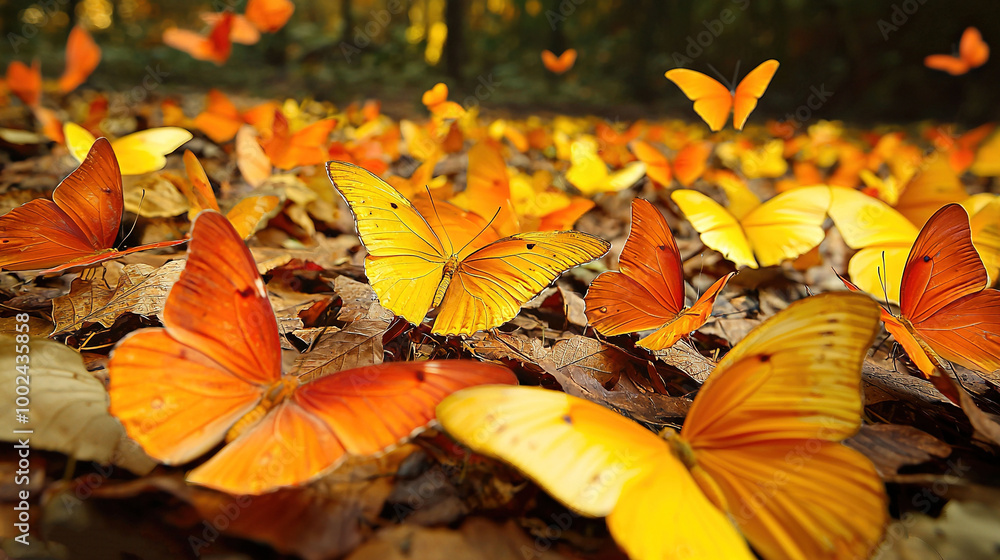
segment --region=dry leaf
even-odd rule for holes
[[[860,432],[844,442],[849,446],[865,454],[873,463],[883,479],[898,472],[900,467],[920,464],[935,458],[943,458],[952,453],[952,447],[927,433],[911,426],[892,424],[879,424],[875,425],[863,425]]]
[[[292,373],[301,377],[303,383],[327,375],[348,369],[382,363],[383,355],[382,336],[389,325],[389,321],[365,319],[348,324],[341,330],[331,333],[327,330],[309,352],[301,355],[293,368]],[[322,332],[322,328],[306,329],[315,332],[317,336]]]
[[[73,281],[70,293],[52,300],[52,314],[55,325],[54,334],[78,330],[90,323],[99,323],[109,328],[118,317],[125,313],[147,316],[155,315],[161,318],[164,304],[171,288],[178,279],[186,260],[174,260],[158,268],[143,264],[130,264],[125,266],[113,288],[104,283],[106,269],[100,268],[102,277],[86,280],[81,276]]]
[[[80,461],[93,461],[105,464],[111,463],[143,475],[155,467],[155,462],[143,452],[140,447],[126,437],[123,427],[108,411],[109,398],[104,385],[85,369],[80,355],[74,350],[60,343],[41,338],[31,337],[26,345],[16,343],[13,335],[0,335],[0,395],[8,412],[0,417],[0,438],[6,441],[15,441],[19,438],[29,438],[33,448],[62,452]],[[16,355],[30,355],[29,374],[30,392],[25,396],[29,401],[26,414],[29,420],[26,424],[17,423],[12,405],[17,397],[16,380],[21,375],[15,368]],[[33,429],[31,435],[14,434],[12,430]],[[17,352],[27,345],[26,353]]]
[[[189,203],[185,196],[181,193],[170,179],[162,173],[142,177],[134,183],[128,179],[124,188],[124,199],[125,209],[140,216],[148,218],[161,218],[178,216],[187,213],[190,207]]]

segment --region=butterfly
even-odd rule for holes
[[[59,90],[64,93],[69,93],[84,83],[96,68],[101,60],[102,52],[86,29],[78,25],[73,27],[69,35],[66,48],[66,67],[58,82]]]
[[[975,27],[968,27],[963,33],[960,40],[958,56],[945,55],[939,54],[927,56],[924,61],[925,67],[946,72],[954,76],[964,74],[973,69],[983,65],[988,61],[990,49],[988,45],[984,42],[980,33]]]
[[[193,135],[185,129],[174,127],[159,127],[139,131],[111,141],[122,175],[138,175],[162,169],[166,164],[166,156],[191,139]],[[81,126],[68,121],[63,128],[66,144],[72,156],[78,161],[82,161],[96,141],[95,136]]]
[[[893,176],[883,180],[867,170],[861,170],[860,175],[868,187],[873,187],[879,196],[918,227],[922,226],[930,216],[946,204],[965,200],[968,195],[958,175],[952,168],[947,158],[940,155],[924,161],[915,172],[910,180],[901,185]]]
[[[204,168],[198,160],[190,150],[186,150],[183,157],[188,183],[182,181],[176,184],[188,200],[190,205],[188,216],[193,220],[203,209],[211,209],[219,213],[219,206]],[[226,216],[242,238],[246,239],[254,234],[266,216],[273,213],[281,202],[277,196],[250,196],[243,199],[227,212]]]
[[[541,59],[545,68],[551,72],[557,74],[563,74],[572,68],[576,61],[578,52],[574,49],[568,49],[558,56],[548,50],[543,50],[541,54]]]
[[[925,349],[968,368],[991,374],[1000,368],[1000,340],[995,336],[1000,330],[1000,291],[988,288],[988,274],[972,240],[969,217],[965,209],[957,204],[949,204],[937,211],[921,229],[908,253],[903,269],[899,292],[900,316],[895,316],[884,310],[882,317],[887,329],[927,378],[933,376],[934,366]]]
[[[110,412],[120,420],[128,433],[149,455],[166,464],[187,464],[225,440],[224,448],[188,474],[187,481],[233,494],[259,494],[286,486],[301,485],[335,468],[348,455],[374,455],[408,438],[433,418],[435,404],[455,390],[482,383],[515,383],[514,374],[502,367],[478,362],[444,361],[389,363],[341,371],[304,382],[297,376],[282,374],[278,325],[252,255],[226,217],[207,209],[195,219],[186,267],[170,292],[163,311],[165,328],[143,329],[125,336],[112,353],[109,364]]]
[[[610,247],[609,243],[592,235],[570,231],[525,233],[499,238],[485,219],[447,203],[424,199],[418,207],[385,182],[362,168],[341,162],[328,162],[328,172],[331,180],[351,208],[361,240],[368,252],[365,262],[365,270],[370,283],[383,306],[415,325],[421,324],[431,308],[436,310],[432,331],[437,334],[468,334],[497,327],[515,317],[523,305],[568,269],[603,256]]]
[[[824,186],[804,187],[781,193],[763,203],[743,185],[735,185],[736,196],[728,192],[730,203],[728,210],[699,191],[684,189],[674,191],[670,196],[701,236],[701,240],[706,246],[719,252],[738,267],[745,266],[753,268],[779,265],[783,260],[795,258],[817,246],[825,237],[823,226],[830,203],[830,189]]]
[[[294,12],[294,4],[289,0],[248,0],[244,15],[234,14],[231,29],[230,38],[232,42],[248,45],[256,44],[260,39],[260,33],[274,33],[283,27]],[[210,25],[214,25],[225,16],[224,13],[201,13],[201,19]]]
[[[223,143],[233,139],[242,125],[248,123],[252,125],[259,130],[269,127],[275,111],[280,107],[274,102],[263,103],[244,112],[239,111],[224,93],[213,88],[209,90],[207,105],[204,111],[197,116],[193,122],[194,126],[203,132],[216,143]]]
[[[30,107],[38,107],[41,99],[42,79],[40,63],[36,58],[30,67],[19,61],[10,62],[6,71],[6,87],[26,105]]]
[[[207,36],[203,36],[197,32],[171,27],[163,31],[162,39],[165,44],[188,54],[198,60],[211,61],[218,65],[224,64],[231,54],[232,44],[231,34],[234,26],[234,13],[226,11],[222,14],[212,26]]]
[[[687,69],[674,69],[666,72],[665,76],[677,85],[689,99],[695,101],[694,106],[695,111],[713,131],[722,130],[732,110],[733,114],[733,125],[735,129],[742,130],[750,114],[755,108],[759,99],[765,91],[779,66],[778,61],[772,59],[762,63],[753,70],[731,91],[718,81],[702,73]]]
[[[521,232],[519,218],[514,209],[511,200],[510,183],[505,160],[497,146],[486,142],[481,142],[472,146],[468,151],[467,183],[465,190],[452,198],[450,202],[462,208],[476,213],[482,217],[490,218],[496,215],[491,225],[502,236],[512,235]]]
[[[877,330],[878,307],[859,293],[822,293],[795,302],[750,332],[718,364],[696,396],[679,434],[667,429],[659,437],[638,424],[598,404],[559,392],[536,387],[477,387],[456,392],[438,405],[437,419],[446,432],[476,452],[509,462],[574,512],[591,517],[605,516],[612,536],[632,560],[675,558],[753,559],[743,536],[764,559],[801,558],[865,558],[878,542],[887,519],[887,496],[873,464],[862,454],[840,443],[861,428],[861,365]]]
[[[658,330],[636,342],[638,346],[652,350],[660,350],[671,346],[681,338],[704,324],[719,293],[735,273],[728,274],[714,283],[691,308],[685,308],[685,293],[682,263],[677,245],[666,221],[658,210],[647,200],[633,198],[631,229],[619,259],[619,272],[608,271],[601,274],[593,281],[585,298],[587,318],[596,331],[606,336],[611,336],[653,329]]]
[[[52,200],[32,200],[0,217],[0,270],[22,270],[45,269],[44,273],[53,273],[79,266],[87,266],[135,252],[177,245],[186,240],[165,241],[119,251],[115,248],[124,210],[124,202],[121,173],[111,143],[101,137],[95,143],[79,167],[63,180],[52,193]]]
[[[448,100],[449,90],[447,85],[443,83],[438,83],[432,88],[424,92],[422,96],[422,102],[435,117],[443,119],[455,119],[461,117],[465,112],[461,105],[455,102]]]
[[[639,161],[645,164],[647,177],[657,185],[664,187],[669,186],[674,176],[683,187],[688,187],[705,174],[708,159],[712,152],[712,143],[696,141],[687,144],[676,153],[672,168],[668,159],[657,149],[651,145],[641,140],[635,140],[628,144],[633,153]]]
[[[327,158],[327,150],[328,138],[338,121],[333,118],[322,119],[310,124],[299,130],[292,132],[287,117],[279,110],[275,110],[271,136],[261,141],[261,146],[274,167],[285,170],[289,170],[295,167],[322,164]]]

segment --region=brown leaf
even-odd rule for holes
[[[313,347],[311,351],[301,355],[293,368],[292,373],[301,377],[301,381],[305,382],[348,369],[382,363],[383,357],[382,335],[390,325],[388,321],[365,319],[354,322],[331,334],[329,329]],[[322,328],[309,330],[319,334]]]
[[[951,454],[952,450],[951,446],[928,434],[911,426],[892,424],[878,424],[874,425],[864,425],[858,433],[844,442],[849,446],[865,454],[874,464],[880,476],[884,478],[897,473],[900,467],[920,464],[935,458],[944,458]]]
[[[682,339],[672,346],[668,348],[654,352],[656,358],[679,370],[700,383],[704,383],[715,367],[715,363],[701,354]]]
[[[559,370],[563,371],[572,366],[579,368],[603,385],[608,386],[613,386],[623,374],[635,369],[635,364],[624,352],[617,348],[594,339],[580,336],[574,336],[569,339],[556,342],[546,355],[539,360],[540,365],[549,372],[549,364]]]
[[[126,265],[113,288],[104,282],[106,268],[99,268],[100,277],[89,280],[79,277],[73,281],[70,293],[52,300],[52,314],[55,325],[53,335],[78,330],[91,323],[99,323],[108,328],[125,312],[144,316],[161,315],[168,293],[184,267],[186,260],[175,260],[157,268],[142,264]]]
[[[503,524],[480,518],[471,518],[466,520],[458,530],[401,525],[384,528],[376,533],[374,537],[354,551],[346,560],[523,560],[528,557],[537,560],[556,560],[574,558],[554,551],[554,542],[543,540],[544,547],[535,539],[531,539],[512,519]]]
[[[349,322],[364,318],[379,319],[391,319],[393,314],[379,305],[375,293],[368,284],[356,281],[346,276],[338,276],[334,281],[334,292],[342,299],[342,307],[337,317],[339,321]]]

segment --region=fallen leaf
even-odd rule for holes
[[[54,335],[77,330],[91,323],[99,323],[106,327],[112,326],[117,318],[126,312],[148,317],[155,315],[162,320],[163,306],[171,288],[178,279],[186,260],[173,260],[158,268],[143,264],[129,264],[124,267],[115,286],[111,287],[105,283],[105,269],[100,267],[101,277],[87,280],[82,276],[74,280],[69,294],[52,300],[52,316],[55,323]]]
[[[310,351],[301,355],[292,370],[292,374],[300,376],[300,382],[304,383],[330,374],[349,369],[382,363],[383,357],[382,335],[389,326],[389,320],[365,319],[354,322],[335,332],[322,334],[323,328],[307,329],[321,337],[317,343],[313,344],[311,339],[306,341],[314,345]]]
[[[896,474],[901,467],[920,464],[936,458],[943,458],[952,453],[952,447],[927,433],[911,426],[892,424],[877,424],[875,425],[863,425],[860,431],[852,437],[845,441],[845,444],[865,454],[874,464],[880,476],[884,479],[890,475]]]
[[[19,438],[28,438],[33,448],[61,452],[79,461],[93,461],[103,464],[111,463],[139,474],[145,474],[155,466],[155,462],[143,452],[139,446],[127,438],[121,425],[108,411],[109,398],[104,385],[85,369],[80,355],[74,350],[60,343],[42,338],[30,337],[27,344],[16,343],[13,335],[0,335],[0,394],[4,403],[17,403],[16,386],[29,387],[26,408],[27,424],[18,423],[12,409],[0,417],[0,440],[15,441]],[[15,360],[18,355],[30,355],[29,385],[19,384],[15,379],[22,376],[15,368]],[[13,430],[32,429],[31,435],[14,434]],[[18,352],[26,346],[26,352]]]

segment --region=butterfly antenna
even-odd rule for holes
[[[741,62],[741,60],[737,60],[733,77],[731,90],[735,90],[735,89],[739,75],[739,70]]]
[[[144,200],[145,193],[145,189],[143,189],[141,195],[138,210],[137,208],[136,218],[133,223],[127,234],[123,238],[123,242],[131,235],[135,228],[137,224],[140,215],[142,203]]]
[[[727,77],[723,76],[721,72],[718,71],[715,67],[708,63],[708,68],[712,70],[722,83],[723,82],[731,91],[735,88],[729,81]]]
[[[454,251],[454,245],[447,230],[444,226],[444,224],[436,207],[435,203],[428,186],[425,184],[425,190],[429,199],[437,221],[445,235],[449,246],[452,250],[452,254],[456,254]],[[434,231],[433,226],[430,230]]]
[[[498,207],[492,218],[488,222],[477,234],[473,237],[458,251],[454,254],[461,254],[466,248],[470,244],[487,230],[497,218],[501,209],[502,208]]]
[[[885,253],[884,250],[881,254],[882,262],[882,268],[879,272],[879,276],[880,284],[883,290],[885,304],[888,305],[887,282],[887,273],[885,257]]]

